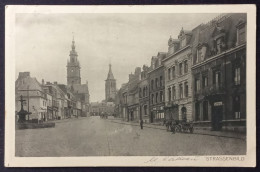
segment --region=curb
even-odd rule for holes
[[[208,133],[210,134],[205,133],[195,132],[192,134],[202,135],[213,136],[218,137],[229,138],[242,140],[246,140],[246,138],[244,138],[232,136],[218,135]],[[110,122],[121,124],[136,126],[140,126],[137,124],[129,123],[116,121],[108,119]],[[155,127],[153,127],[145,125],[142,127],[149,128],[150,128],[162,130],[166,130],[166,129]]]

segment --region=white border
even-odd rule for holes
[[[44,167],[89,166],[216,166],[220,167],[224,166],[229,167],[256,167],[256,81],[256,5],[196,5],[148,6],[78,6],[15,6],[10,6],[6,6],[5,41],[6,48],[5,51],[5,103],[5,167]],[[184,156],[178,158],[190,158],[190,160],[177,160],[178,157],[174,157],[166,156],[169,158],[174,158],[174,161],[163,161],[164,157],[157,156],[157,161],[150,163],[144,163],[153,157],[147,156],[136,156],[94,157],[20,157],[15,157],[15,127],[14,123],[15,95],[15,25],[15,13],[247,13],[247,97],[247,156],[238,156],[244,160],[242,161],[208,161],[207,157],[238,157],[236,156]]]

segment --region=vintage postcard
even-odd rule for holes
[[[256,166],[256,76],[256,5],[199,5],[135,6],[26,6],[6,6],[5,48],[5,91],[5,167],[14,167],[121,166],[203,166],[252,167]]]

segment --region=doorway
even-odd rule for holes
[[[131,114],[131,121],[133,121],[134,117],[134,112],[132,110],[130,114]]]
[[[154,112],[152,110],[151,115],[151,119],[150,120],[152,124],[154,120],[153,121],[154,116]]]
[[[212,130],[215,131],[220,131],[222,127],[221,120],[222,122],[223,112],[223,106],[213,106],[212,109]]]
[[[187,111],[186,107],[182,107],[181,110],[182,116],[182,120],[184,121],[188,120],[187,119],[186,113]]]

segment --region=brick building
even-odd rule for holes
[[[162,63],[163,59],[166,57],[166,53],[162,52],[160,52],[156,55],[158,56],[153,56],[151,60],[151,65],[149,73],[148,71],[149,79],[149,95],[150,99],[149,114],[149,121],[150,123],[163,121],[164,119],[164,98],[165,90],[164,71],[164,67]]]
[[[138,85],[140,81],[141,77],[141,68],[136,66],[134,74],[129,74],[129,80],[128,84],[127,95],[123,95],[126,96],[127,96],[127,111],[128,109],[127,116],[127,121],[138,121],[140,120],[139,107],[139,98]]]
[[[192,68],[193,82],[194,89],[193,90],[194,101],[193,106],[193,117],[196,122],[195,124],[200,127],[209,128],[213,130],[234,130],[245,131],[246,125],[246,14],[237,14],[228,14],[220,16],[206,24],[200,26],[199,38],[198,43],[193,45],[195,49],[193,53],[193,64]]]
[[[150,122],[149,121],[149,77],[148,73],[149,71],[149,67],[145,65],[144,65],[142,69],[143,69],[141,73],[141,79],[139,83],[139,106],[140,119],[141,119],[146,123]]]

